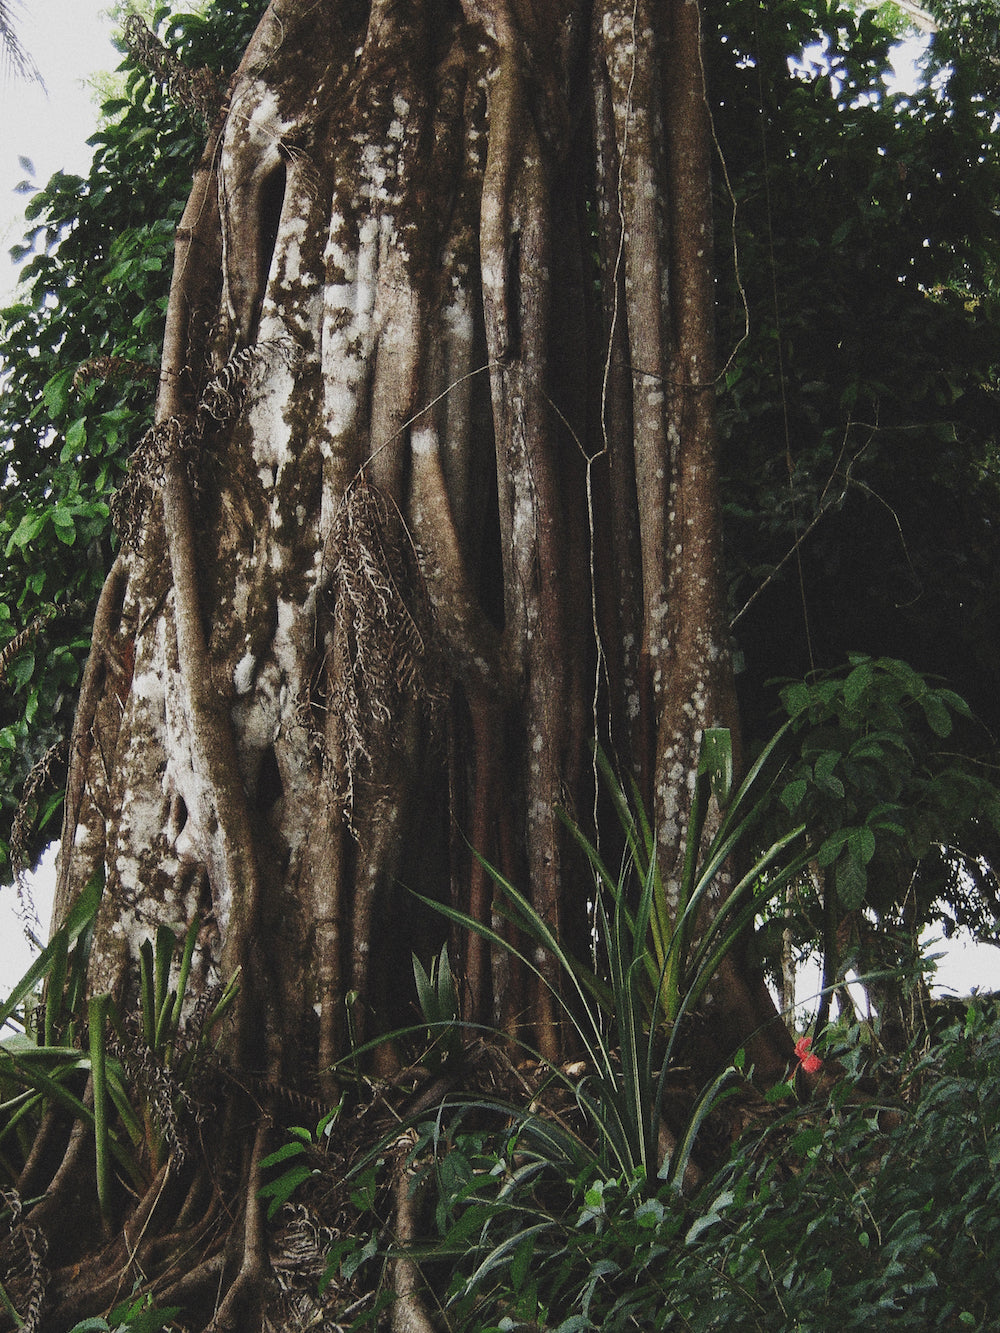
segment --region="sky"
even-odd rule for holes
[[[13,11],[22,45],[30,53],[44,80],[45,88],[8,78],[0,87],[0,301],[5,302],[12,294],[17,273],[6,253],[24,234],[23,209],[27,196],[15,194],[16,186],[29,174],[18,160],[23,156],[32,163],[34,183],[43,184],[57,170],[86,175],[91,152],[85,141],[97,128],[97,104],[85,81],[93,74],[114,69],[121,58],[111,43],[112,22],[106,8],[107,0],[26,0]],[[32,954],[24,930],[25,923],[44,940],[47,933],[54,873],[50,854],[32,883],[31,893],[37,917],[22,923],[17,895],[12,887],[0,887],[0,995],[4,994],[29,965]],[[1000,990],[1000,950],[967,942],[931,943],[936,932],[929,932],[927,948],[931,953],[946,952],[938,965],[936,990],[966,995],[974,986]],[[902,57],[898,63],[903,84],[912,79],[912,60]]]
[[[24,230],[23,209],[28,197],[16,194],[15,187],[30,175],[18,161],[21,156],[34,165],[33,183],[43,185],[57,170],[86,175],[92,151],[85,142],[97,127],[98,107],[85,81],[92,73],[115,69],[121,58],[111,44],[112,22],[106,11],[107,0],[22,0],[11,9],[22,47],[30,54],[44,80],[45,88],[8,76],[0,85],[0,298],[9,299],[17,275],[7,251],[21,239]]]

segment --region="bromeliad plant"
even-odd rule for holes
[[[457,1058],[461,1047],[462,1033],[459,1021],[459,1006],[446,943],[437,959],[432,960],[429,975],[415,953],[411,956],[419,1007],[426,1022],[429,1045],[423,1057],[429,1068],[436,1071]]]
[[[787,729],[786,725],[770,740],[738,789],[734,791],[733,745],[729,729],[707,728],[703,735],[678,884],[667,887],[661,874],[656,838],[634,782],[630,798],[601,750],[596,757],[626,841],[626,856],[617,875],[612,873],[597,846],[567,817],[563,821],[593,867],[599,892],[597,905],[604,935],[616,943],[609,956],[613,978],[625,945],[631,947],[630,965],[638,964],[649,1027],[661,1024],[668,1033],[701,998],[721,960],[763,905],[790,881],[806,863],[802,823],[784,831],[755,856],[749,869],[737,876],[708,923],[704,918],[708,894],[720,887],[734,854],[746,852],[767,791],[774,782],[773,760]],[[637,904],[631,907],[636,882],[640,886]]]
[[[595,1128],[606,1170],[644,1190],[654,1190],[657,1176],[681,1187],[698,1129],[737,1072],[733,1066],[722,1071],[701,1094],[673,1151],[660,1163],[661,1114],[666,1080],[683,1020],[699,1002],[725,954],[766,903],[800,872],[807,856],[801,825],[783,834],[753,858],[749,870],[734,876],[709,921],[706,910],[710,893],[724,885],[734,854],[746,851],[774,769],[773,761],[784,731],[775,736],[734,791],[732,739],[727,729],[711,729],[703,735],[697,779],[686,837],[678,900],[671,904],[660,870],[656,836],[635,789],[630,800],[602,754],[598,756],[625,838],[627,855],[617,876],[608,869],[597,846],[567,819],[567,826],[594,869],[597,894],[595,927],[599,953],[607,962],[607,976],[600,976],[570,954],[526,897],[489,864],[483,862],[499,889],[497,909],[533,942],[554,956],[568,985],[566,994],[551,986],[556,1001],[578,1037],[593,1073],[575,1088],[576,1098]],[[450,907],[434,903],[448,918],[512,953],[547,986],[551,985],[530,957],[487,926]]]
[[[171,1148],[177,1148],[176,1114],[194,1065],[237,996],[236,977],[184,1026],[182,1020],[199,922],[192,922],[181,941],[165,924],[141,946],[138,1013],[124,1018],[111,994],[86,995],[86,982],[93,928],[103,886],[96,878],[81,896],[64,923],[0,1007],[0,1026],[20,1027],[0,1042],[0,1172],[12,1186],[17,1180],[46,1112],[58,1111],[85,1125],[94,1135],[96,1188],[102,1216],[109,1218],[115,1170],[135,1188],[145,1187]],[[44,982],[43,998],[37,999],[38,986]],[[176,962],[176,984],[170,985]]]
[[[612,874],[597,847],[567,819],[567,826],[595,872],[595,954],[605,965],[600,974],[570,954],[523,893],[487,864],[498,891],[495,905],[535,947],[521,949],[491,928],[448,906],[431,903],[449,919],[510,951],[547,986],[551,983],[534,960],[539,946],[556,960],[562,984],[550,988],[587,1058],[587,1075],[541,1062],[548,1076],[568,1088],[586,1123],[584,1132],[563,1114],[481,1098],[460,1099],[415,1126],[408,1161],[416,1189],[433,1191],[439,1238],[422,1244],[405,1239],[387,1250],[375,1238],[346,1237],[331,1253],[325,1280],[349,1279],[367,1259],[423,1265],[428,1282],[444,1275],[438,1287],[457,1328],[483,1328],[491,1316],[529,1321],[554,1299],[557,1309],[578,1274],[585,1271],[584,1314],[597,1284],[612,1271],[599,1253],[605,1228],[626,1226],[633,1254],[664,1255],[664,1245],[650,1247],[651,1227],[675,1213],[678,1226],[685,1209],[680,1197],[699,1130],[711,1110],[734,1091],[743,1065],[739,1056],[704,1088],[668,1152],[661,1151],[662,1110],[667,1079],[686,1017],[702,998],[723,956],[766,901],[800,871],[806,856],[802,827],[786,832],[763,850],[750,855],[759,812],[779,768],[779,732],[738,787],[734,784],[731,736],[721,728],[705,734],[683,853],[679,892],[673,905],[661,871],[656,837],[635,790],[628,796],[602,755],[599,762],[621,825],[626,852],[619,874]],[[443,956],[435,976],[414,968],[422,1009],[431,1031],[449,1032],[453,998]],[[348,1178],[398,1154],[398,1129],[382,1143],[349,1171]],[[742,874],[731,874],[729,867],[741,854],[751,863]],[[587,1319],[574,1315],[559,1328],[591,1328]],[[471,1137],[460,1130],[466,1115],[478,1128]],[[708,897],[718,888],[719,897],[709,920]],[[480,1127],[497,1123],[494,1140]],[[299,1158],[302,1144],[281,1150]]]

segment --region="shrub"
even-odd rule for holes
[[[975,1004],[930,1047],[896,1058],[869,1059],[857,1028],[824,1054],[844,1069],[823,1103],[762,1112],[771,1120],[740,1138],[727,1162],[691,1201],[666,1182],[653,1194],[639,1177],[606,1178],[558,1117],[530,1111],[502,1127],[478,1105],[444,1109],[421,1127],[411,1154],[432,1240],[408,1252],[447,1311],[451,1329],[495,1333],[536,1323],[553,1333],[672,1329],[825,1332],[830,1329],[996,1328],[1000,1315],[995,1260],[1000,1250],[1000,1011]],[[355,1272],[365,1260],[384,1261],[387,1251],[370,1243],[376,1224],[354,1245],[345,1240],[330,1267]],[[893,1095],[880,1100],[864,1093],[874,1079]]]

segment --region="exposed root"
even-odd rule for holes
[[[239,1333],[259,1322],[260,1312],[270,1271],[266,1241],[265,1208],[259,1192],[262,1181],[260,1166],[270,1125],[269,1118],[262,1118],[258,1123],[253,1146],[245,1193],[241,1265],[234,1279],[205,1333]]]
[[[403,1254],[393,1260],[393,1284],[396,1297],[392,1312],[392,1333],[436,1333],[424,1300],[419,1270],[415,1262]],[[418,1217],[420,1191],[415,1173],[402,1156],[397,1166],[394,1190],[395,1198],[396,1242],[403,1249],[414,1244],[421,1236]]]

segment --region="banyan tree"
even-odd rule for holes
[[[226,1238],[194,1243],[186,1277],[162,1283],[182,1300],[210,1299],[213,1328],[252,1329],[268,1253],[254,1167],[267,1147],[269,1089],[324,1099],[351,1044],[371,1043],[371,1065],[391,1070],[395,1047],[373,1041],[413,1013],[410,952],[429,959],[450,928],[423,900],[437,900],[504,931],[483,857],[516,885],[559,936],[585,950],[592,879],[558,812],[590,831],[605,811],[593,759],[596,741],[651,811],[669,900],[704,729],[737,726],[723,609],[713,407],[715,381],[711,124],[696,0],[272,0],[216,115],[177,236],[154,425],[136,449],[116,513],[121,545],[100,600],[72,743],[55,915],[62,921],[86,885],[103,880],[87,984],[134,1005],[141,943],[162,927],[194,929],[190,992],[212,994],[238,974],[240,991],[223,1049],[229,1076],[216,1124],[201,1126],[219,1171],[162,1165],[144,1197],[119,1202],[108,1242],[61,1282],[62,1310],[78,1311],[81,1285],[99,1291],[142,1243],[150,1277],[205,1213],[224,1179],[234,1179]],[[563,1053],[552,960],[538,953],[538,976],[480,936],[452,928],[449,944],[463,1018],[529,1041],[552,1059]],[[778,1068],[787,1054],[764,992],[732,954],[711,989],[720,1055],[753,1037],[757,1069]],[[74,1149],[54,1137],[32,1162],[36,1226],[59,1238]]]

